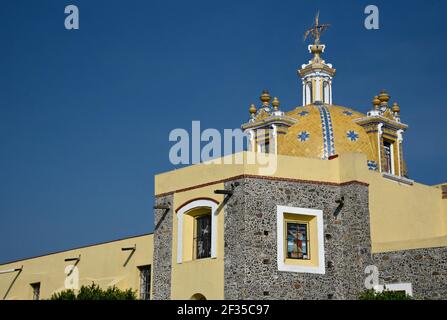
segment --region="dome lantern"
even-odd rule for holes
[[[320,24],[319,21],[319,13],[318,13],[313,27],[306,31],[304,38],[305,40],[309,37],[314,38],[314,43],[308,46],[308,50],[313,56],[312,60],[307,64],[302,65],[301,69],[298,70],[298,75],[302,78],[303,106],[315,103],[332,104],[332,81],[336,71],[331,64],[327,64],[321,57],[321,56],[325,49],[325,45],[320,43],[320,38],[322,33],[329,28],[330,24]]]

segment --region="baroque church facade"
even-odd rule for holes
[[[229,156],[228,164],[238,156],[244,158],[243,165],[202,164],[156,176],[155,222],[159,226],[154,233],[154,299],[183,299],[198,297],[220,299],[354,299],[365,289],[403,291],[412,296],[424,298],[447,298],[447,185],[425,186],[408,178],[403,145],[407,124],[401,121],[400,105],[391,102],[390,95],[384,90],[372,99],[372,107],[365,113],[333,104],[332,92],[336,69],[322,58],[326,46],[320,43],[320,34],[328,25],[320,25],[317,18],[315,26],[307,32],[316,40],[309,47],[312,58],[297,71],[302,83],[303,104],[289,111],[281,109],[279,99],[264,91],[260,98],[260,105],[250,105],[250,120],[241,126],[250,137],[248,151],[242,154]],[[277,169],[273,174],[262,174],[260,167],[250,163],[249,158],[253,154],[267,154],[275,158]]]
[[[391,102],[390,94],[383,91],[373,98],[371,109],[365,113],[333,104],[333,81],[336,69],[324,60],[325,45],[320,43],[320,35],[327,25],[320,25],[317,19],[314,27],[307,32],[316,40],[308,47],[312,59],[297,70],[302,86],[302,105],[288,110],[282,108],[278,99],[263,91],[259,105],[250,105],[248,121],[241,126],[250,138],[247,151],[227,156],[219,162],[201,163],[155,176],[154,233],[143,236],[9,263],[0,266],[0,294],[5,299],[29,299],[36,295],[36,283],[43,298],[66,287],[68,265],[77,270],[80,285],[94,281],[102,286],[114,285],[138,290],[141,298],[165,299],[355,299],[366,289],[403,291],[417,298],[447,299],[447,184],[429,186],[415,182],[408,176],[404,150],[404,138],[408,125],[402,122],[399,104]],[[265,154],[275,165],[274,172],[266,172],[264,165],[250,160]],[[74,266],[67,257],[77,257]]]

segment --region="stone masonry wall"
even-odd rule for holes
[[[235,187],[233,196],[230,197],[226,206],[224,231],[225,245],[225,299],[356,299],[359,293],[365,290],[364,283],[366,277],[365,268],[369,265],[376,265],[380,273],[380,284],[401,283],[411,282],[415,298],[447,299],[447,248],[437,248],[413,250],[376,254],[371,254],[371,249],[368,196],[368,186],[355,182],[343,185],[322,184],[258,178],[246,178],[226,183],[226,188]],[[326,273],[322,275],[277,271],[277,248],[276,219],[277,205],[318,209],[323,209]],[[340,209],[335,201],[344,196],[344,205]]]
[[[407,250],[403,251],[375,254],[373,255],[375,264],[379,270],[380,284],[399,283],[412,283],[413,293],[414,297],[418,299],[447,299],[447,248],[430,248],[428,249]]]
[[[358,183],[342,186],[251,178],[247,178],[236,181],[228,182],[225,188],[230,188],[231,184],[238,184],[233,195],[227,203],[225,215],[225,299],[351,299],[356,297],[363,288],[365,267],[371,263],[368,205],[368,187]],[[318,209],[323,210],[325,245],[326,275],[285,272],[277,271],[277,248],[276,219],[277,205]],[[344,207],[339,212],[337,202],[344,195]],[[338,216],[333,214],[338,211]]]
[[[171,272],[172,250],[172,237],[173,211],[172,207],[173,203],[173,194],[155,198],[155,205],[171,205],[171,210],[155,209],[154,212],[154,243],[153,266],[153,300],[168,300],[171,296]]]

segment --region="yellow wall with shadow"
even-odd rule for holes
[[[104,288],[114,285],[121,289],[131,289],[136,290],[139,297],[139,283],[140,279],[139,266],[152,265],[153,257],[153,234],[141,236],[65,251],[6,264],[0,265],[0,270],[6,270],[23,266],[23,271],[19,273],[15,272],[0,274],[0,299],[15,300],[27,300],[33,298],[32,283],[41,283],[40,294],[41,299],[49,299],[55,293],[65,289],[65,268],[75,262],[64,262],[68,258],[75,258],[81,256],[80,260],[76,265],[79,271],[79,286],[95,283]],[[131,252],[121,250],[123,248],[136,246],[135,253],[130,256]]]
[[[433,186],[424,185],[416,182],[412,185],[396,182],[383,177],[380,173],[368,170],[363,164],[366,159],[363,154],[346,154],[339,157],[340,168],[340,181],[359,180],[369,184],[369,201],[372,247],[373,252],[381,252],[443,246],[444,242],[443,237],[447,237],[447,230],[446,226],[447,220],[441,190]]]

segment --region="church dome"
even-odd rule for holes
[[[296,120],[294,124],[288,128],[287,132],[281,138],[282,142],[278,143],[278,154],[326,159],[332,156],[344,153],[353,152],[358,152],[366,154],[369,159],[374,159],[374,152],[368,136],[364,128],[357,124],[355,120],[360,118],[364,118],[366,115],[348,108],[334,105],[318,105],[313,104],[305,106],[298,107],[291,111],[286,112],[285,115]]]
[[[332,64],[326,63],[322,56],[325,51],[326,46],[320,43],[320,36],[330,25],[320,24],[317,15],[315,25],[305,33],[305,39],[309,36],[314,38],[315,42],[307,47],[313,57],[307,64],[303,64],[297,71],[302,87],[302,106],[289,111],[281,109],[278,97],[272,98],[267,90],[263,92],[260,98],[262,105],[258,107],[252,105],[249,110],[250,118],[248,122],[242,125],[242,129],[249,135],[248,151],[330,160],[337,155],[348,153],[361,153],[366,155],[368,169],[399,177],[407,176],[407,170],[403,155],[403,135],[409,126],[401,122],[401,109],[397,101],[390,105],[390,95],[384,90],[373,99],[373,109],[364,114],[346,107],[334,105],[333,100],[333,81],[336,71]]]

